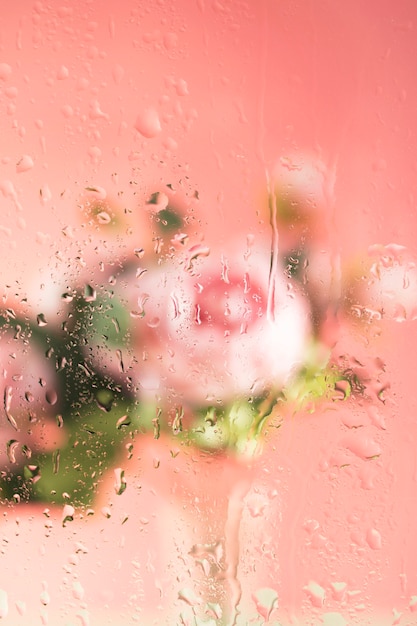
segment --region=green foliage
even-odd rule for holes
[[[123,443],[133,431],[139,428],[139,423],[137,417],[132,415],[128,426],[119,429],[117,425],[119,420],[129,412],[130,406],[122,400],[115,400],[110,411],[104,411],[93,401],[80,412],[75,419],[71,420],[70,426],[67,430],[67,439],[64,446],[58,451],[41,455],[38,460],[41,471],[41,477],[32,487],[32,497],[37,500],[47,501],[56,504],[62,504],[69,500],[73,505],[88,506],[92,504],[98,486],[103,475],[114,463],[116,459],[121,452]]]

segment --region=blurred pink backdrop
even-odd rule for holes
[[[192,198],[192,234],[220,247],[233,235],[244,244],[248,232],[263,238],[270,233],[265,201],[268,180],[282,160],[318,164],[324,179],[320,228],[322,248],[340,259],[342,275],[359,255],[366,258],[369,246],[394,242],[406,246],[416,259],[417,219],[416,214],[417,6],[411,1],[350,2],[315,0],[298,2],[179,0],[172,2],[69,2],[60,4],[24,1],[3,6],[0,28],[0,292],[5,303],[27,296],[34,309],[47,306],[50,287],[69,276],[76,258],[98,244],[122,256],[140,243],[147,228],[144,201],[154,190],[170,182]],[[256,461],[252,485],[246,497],[241,531],[243,607],[256,616],[252,594],[262,587],[277,589],[279,607],[271,613],[270,623],[336,626],[362,624],[414,626],[417,622],[417,534],[414,529],[417,506],[417,434],[415,386],[416,321],[383,321],[360,326],[345,338],[342,324],[336,335],[334,354],[350,352],[385,361],[384,379],[391,384],[387,400],[368,407],[351,400],[312,414],[290,416],[265,445],[264,455]],[[156,441],[143,448],[137,441],[138,454],[127,470],[128,489],[123,496],[114,496],[112,474],[102,488],[100,506],[114,505],[110,521],[100,514],[60,527],[61,510],[50,513],[58,521],[47,539],[40,509],[4,506],[1,530],[6,545],[0,556],[0,586],[9,596],[9,612],[4,624],[35,624],[49,614],[51,624],[135,623],[131,584],[137,574],[131,556],[148,546],[157,562],[141,574],[150,601],[138,623],[172,623],[169,609],[179,614],[177,578],[190,588],[196,575],[187,556],[198,534],[187,517],[187,506],[201,489],[202,507],[210,508],[214,494],[204,495],[204,483],[189,477],[190,463],[183,451],[175,460]],[[102,187],[117,206],[127,210],[122,230],[111,237],[87,226],[87,219],[77,205],[86,187]],[[86,567],[67,562],[76,540],[87,546]],[[52,602],[41,604],[42,579],[48,582]],[[381,453],[372,463],[361,450],[369,444]],[[166,461],[157,472],[149,460],[156,454]],[[177,483],[184,512],[173,501],[172,490]],[[158,619],[157,601],[165,593],[168,597]],[[21,599],[28,605],[22,616],[13,604]],[[73,591],[77,580],[86,592]],[[219,506],[225,506],[225,495],[219,494]],[[119,526],[124,513],[130,520]]]

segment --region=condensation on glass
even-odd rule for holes
[[[417,472],[414,382],[417,308],[415,112],[417,97],[414,75],[416,9],[409,2],[293,3],[195,0],[59,3],[24,0],[4,10],[0,26],[0,507],[0,619],[5,625],[137,624],[327,626],[417,624],[416,534],[413,529]]]

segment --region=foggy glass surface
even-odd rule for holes
[[[416,445],[415,353],[417,345],[416,194],[416,9],[411,2],[246,1],[176,0],[172,2],[0,2],[0,537],[0,620],[12,626],[134,624],[325,626],[417,624]]]

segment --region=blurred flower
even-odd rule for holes
[[[379,244],[371,246],[368,250],[368,257],[362,260],[351,272],[348,280],[347,297],[350,311],[353,316],[369,321],[383,319],[392,320],[400,322],[417,319],[417,271],[415,261],[405,247],[397,244],[390,244],[384,245]]]
[[[257,397],[270,388],[282,388],[302,364],[310,327],[308,304],[279,268],[275,276],[270,277],[270,259],[263,246],[259,249],[254,248],[248,259],[232,245],[228,256],[203,245],[190,247],[183,256],[143,275],[137,296],[142,309],[132,326],[137,362],[134,377],[140,391],[173,398],[175,402],[183,402],[199,405],[228,402],[240,397]]]
[[[327,234],[324,224],[325,215],[332,201],[333,172],[321,161],[312,155],[300,154],[282,156],[275,165],[271,174],[269,200],[269,210],[274,215],[279,235],[280,254],[286,255],[312,246],[317,247]]]
[[[37,343],[36,338],[29,325],[24,325],[13,308],[9,308],[3,316],[0,332],[0,393],[2,405],[1,416],[0,463],[2,468],[29,464],[33,453],[53,449],[62,438],[56,418],[59,413],[61,404],[60,391],[57,384],[55,373],[55,362],[52,356],[52,352],[45,354]]]
[[[274,276],[270,277],[270,260],[267,243],[263,242],[250,248],[228,245],[229,255],[202,244],[174,247],[175,252],[161,260],[160,264],[146,265],[145,260],[132,257],[122,268],[106,267],[101,275],[90,281],[95,298],[88,298],[83,292],[75,304],[73,318],[79,315],[78,328],[83,336],[84,352],[93,370],[99,371],[124,385],[139,398],[153,403],[161,401],[173,405],[180,403],[196,406],[226,403],[242,397],[246,398],[260,396],[272,388],[281,389],[301,367],[310,335],[310,305],[279,263]]]
[[[329,326],[334,326],[334,315],[339,303],[340,296],[339,255],[329,235],[327,225],[332,217],[335,202],[334,191],[336,167],[323,162],[317,155],[300,152],[282,155],[270,171],[268,183],[268,218],[280,257],[285,267],[286,275],[301,283],[304,293],[308,296],[315,336],[328,343],[333,343],[328,330]]]

